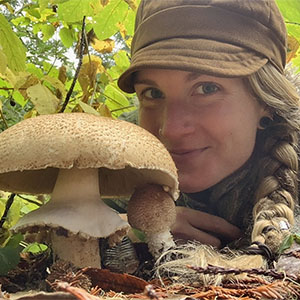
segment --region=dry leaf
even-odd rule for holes
[[[296,54],[298,50],[300,45],[297,39],[293,36],[289,35],[288,38],[288,44],[287,59],[286,57],[287,63],[291,61],[291,60],[297,56],[297,54]]]
[[[114,40],[111,39],[99,40],[95,38],[92,40],[91,41],[91,45],[97,52],[102,53],[110,53],[113,51],[115,44]]]
[[[139,293],[143,292],[145,288],[148,283],[144,280],[135,276],[127,274],[122,274],[110,272],[108,269],[86,268],[82,270],[84,274],[88,275],[90,277],[93,286],[97,286],[105,291],[112,290],[116,292],[133,293]]]

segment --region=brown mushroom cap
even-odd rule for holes
[[[125,121],[118,120],[82,113],[66,113],[62,114],[43,115],[25,120],[11,127],[0,134],[0,190],[34,194],[43,193],[51,193],[55,184],[59,168],[68,169],[74,167],[81,169],[86,168],[99,168],[99,181],[101,196],[128,196],[132,194],[136,187],[148,183],[154,183],[166,186],[170,188],[169,192],[175,200],[178,194],[178,185],[176,167],[168,152],[158,139],[148,132],[140,127]]]

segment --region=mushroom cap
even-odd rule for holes
[[[0,134],[0,190],[34,194],[44,194],[51,193],[54,187],[59,169],[68,169],[75,167],[80,169],[87,168],[99,168],[99,182],[101,195],[106,197],[123,196],[128,196],[132,194],[136,187],[151,183],[167,186],[170,194],[175,200],[178,196],[178,183],[176,167],[170,155],[162,143],[153,135],[137,125],[124,121],[82,113],[66,113],[62,114],[43,115],[24,120],[9,128]]]

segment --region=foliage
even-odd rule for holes
[[[88,1],[76,0],[38,0],[24,3],[20,1],[0,1],[0,8],[2,12],[0,19],[0,102],[1,119],[0,128],[2,130],[23,119],[37,115],[59,112],[71,85],[77,65],[81,46],[84,42],[84,55],[78,78],[65,111],[69,112],[82,111],[106,116],[119,117],[122,113],[134,110],[136,105],[135,97],[121,92],[117,86],[116,82],[119,76],[129,65],[129,58],[128,54],[134,27],[134,17],[139,0],[92,0]],[[85,16],[85,27],[81,26]]]
[[[61,112],[74,112],[81,111],[109,117],[126,119],[130,121],[136,122],[136,116],[135,112],[137,105],[136,96],[124,93],[117,87],[117,80],[122,72],[130,65],[129,53],[134,27],[134,19],[139,0],[33,0],[23,1],[19,0],[5,1],[0,1],[0,132],[20,121],[37,115]],[[38,199],[30,196],[23,197],[17,194],[0,231],[0,274],[5,273],[10,268],[16,265],[20,248],[12,246],[19,236],[11,236],[9,228],[14,225],[23,214],[39,206],[28,201],[29,197],[34,202],[38,203]],[[289,54],[287,59],[300,69],[300,2],[296,0],[276,0],[285,18],[289,34]],[[9,194],[0,195],[0,217],[3,215]],[[29,247],[28,252],[35,248]],[[79,56],[83,51],[83,57]],[[74,88],[70,89],[74,82]],[[80,69],[76,67],[81,65]]]

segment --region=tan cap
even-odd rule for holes
[[[89,168],[99,168],[99,181],[101,196],[128,196],[132,194],[137,186],[152,183],[169,187],[173,199],[177,199],[178,191],[177,171],[171,156],[161,142],[146,130],[129,122],[91,115],[83,113],[66,113],[62,114],[44,115],[25,120],[11,127],[0,134],[0,190],[35,194],[42,193],[51,193],[55,184],[59,169],[68,169],[75,167],[80,169]]]
[[[134,92],[133,81],[133,75],[136,71],[149,68],[176,69],[186,71],[204,73],[209,75],[225,77],[237,77],[250,75],[255,72],[269,61],[281,72],[283,72],[286,58],[286,30],[284,21],[274,0],[142,0],[137,13],[135,33],[132,43],[131,56],[131,67],[120,76],[118,83],[120,88],[127,92]]]

